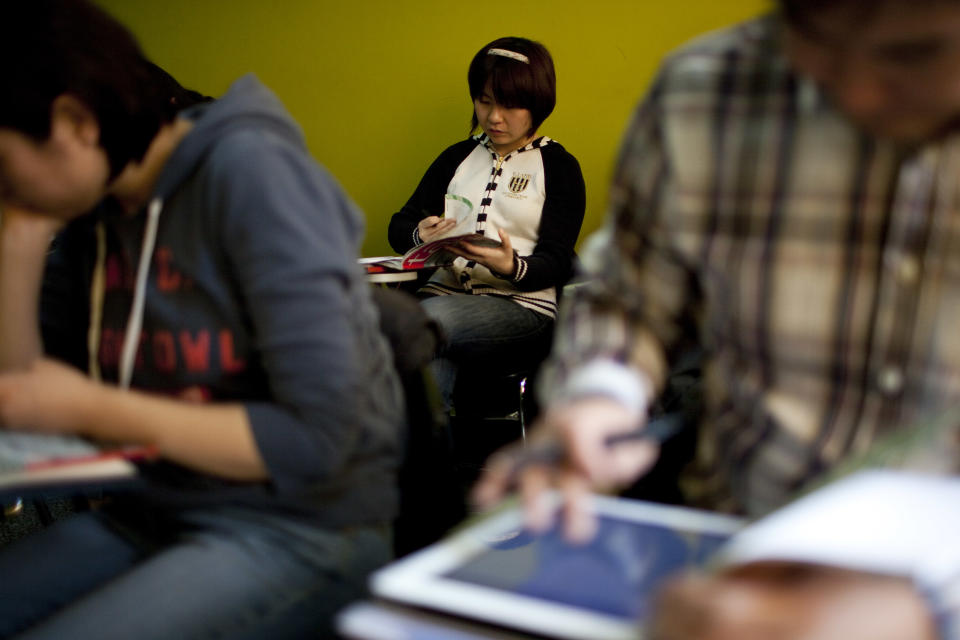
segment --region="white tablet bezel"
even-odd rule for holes
[[[514,505],[473,524],[429,547],[399,560],[371,575],[371,590],[374,595],[386,599],[463,616],[485,622],[560,638],[594,638],[598,640],[637,638],[639,631],[635,623],[587,610],[447,578],[443,576],[488,549],[489,543],[521,526],[522,515],[518,506]],[[647,522],[699,533],[730,535],[745,525],[742,519],[702,511],[638,501],[596,496],[594,502],[598,515],[634,522]],[[557,495],[550,497],[556,504]]]

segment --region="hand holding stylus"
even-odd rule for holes
[[[533,430],[529,443],[509,447],[494,455],[473,493],[474,500],[480,507],[490,507],[515,488],[519,491],[524,507],[526,523],[531,530],[542,531],[552,524],[553,515],[545,498],[548,489],[557,488],[564,494],[562,517],[566,536],[573,541],[584,541],[592,537],[595,525],[589,506],[589,493],[594,489],[609,490],[626,484],[638,477],[652,465],[659,453],[659,441],[669,435],[655,430],[647,433],[642,425],[645,417],[613,400],[602,397],[586,397],[549,409]]]

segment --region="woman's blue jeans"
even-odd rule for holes
[[[441,326],[446,336],[446,346],[431,365],[431,371],[447,411],[453,406],[452,400],[458,367],[464,364],[487,361],[491,358],[504,357],[512,351],[522,349],[552,329],[553,319],[518,304],[509,299],[496,296],[461,294],[428,297],[420,301],[427,314]]]

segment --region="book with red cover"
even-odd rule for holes
[[[401,256],[388,256],[368,258],[361,258],[360,263],[365,265],[368,273],[377,273],[390,270],[402,271],[445,266],[453,263],[457,256],[447,249],[465,243],[481,246],[500,246],[500,240],[475,231],[476,216],[469,216],[462,219],[449,231],[441,237],[414,247]]]
[[[155,448],[139,446],[120,446],[113,448],[104,448],[77,436],[30,433],[0,428],[0,492],[15,493],[104,484],[112,484],[136,478],[138,471],[135,461],[154,459],[157,454]]]

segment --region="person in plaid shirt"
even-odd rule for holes
[[[775,13],[695,41],[669,57],[635,114],[622,147],[612,187],[608,220],[585,259],[592,281],[572,292],[561,314],[554,352],[541,389],[546,408],[537,437],[563,442],[568,453],[564,465],[526,465],[518,477],[532,528],[550,524],[541,489],[553,483],[569,495],[566,524],[571,537],[589,536],[591,521],[582,505],[588,487],[615,488],[639,476],[656,458],[657,446],[641,441],[609,447],[605,439],[641,424],[676,358],[694,345],[703,349],[704,415],[695,459],[681,480],[690,504],[754,516],[776,509],[810,481],[852,456],[863,455],[889,434],[931,421],[960,398],[960,130],[960,3],[944,0],[781,0]],[[924,637],[935,625],[944,637],[960,637],[960,560],[950,576],[904,583],[895,598],[927,597],[914,609],[915,633],[890,637]],[[475,491],[481,505],[500,496],[517,474],[512,456],[500,455]],[[956,471],[956,436],[927,444],[926,470]],[[680,600],[721,603],[723,599],[680,589]],[[740,625],[729,637],[754,638]],[[797,623],[814,624],[815,615],[805,615]],[[710,615],[730,613],[718,603]],[[903,609],[878,607],[891,616]],[[829,576],[812,578],[834,585]]]

